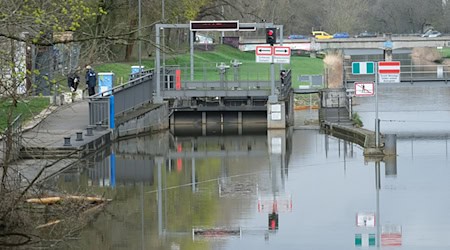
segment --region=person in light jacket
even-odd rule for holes
[[[86,74],[85,76],[86,80],[86,84],[88,88],[89,97],[90,96],[95,95],[95,90],[97,82],[97,75],[90,65],[87,65],[86,68]]]

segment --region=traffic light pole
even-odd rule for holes
[[[275,66],[273,61],[273,57],[272,55],[272,60],[270,65],[271,83],[271,95],[269,97],[269,102],[272,103],[276,103],[278,100],[277,96],[275,94]],[[273,46],[273,44],[270,45]]]

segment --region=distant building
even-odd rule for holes
[[[214,43],[214,39],[213,38],[203,34],[196,34],[195,38],[195,42],[199,44],[212,44]]]

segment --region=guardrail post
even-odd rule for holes
[[[83,139],[82,132],[76,132],[76,141],[83,141]]]
[[[71,137],[64,137],[64,145],[62,146],[72,146],[70,141],[71,139]]]
[[[114,95],[111,95],[109,99],[109,124],[111,129],[114,129],[115,127],[115,110]]]
[[[93,127],[89,126],[85,129],[87,130],[86,136],[93,136]]]
[[[96,130],[102,130],[102,122],[100,121],[101,122],[97,122],[96,125]]]

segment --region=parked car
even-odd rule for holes
[[[355,36],[357,38],[364,38],[377,37],[377,33],[373,32],[363,31],[365,32],[362,32]]]
[[[294,35],[290,35],[289,34],[288,39],[308,39],[308,37],[303,35],[299,35],[293,34]]]
[[[335,33],[333,36],[333,38],[348,38],[351,36],[346,32],[338,32],[340,33]]]
[[[425,37],[430,37],[430,38],[434,37],[438,37],[442,36],[441,32],[433,30],[429,31],[428,31],[420,36]]]
[[[313,31],[312,34],[316,39],[330,39],[334,37],[326,32],[322,31]]]

